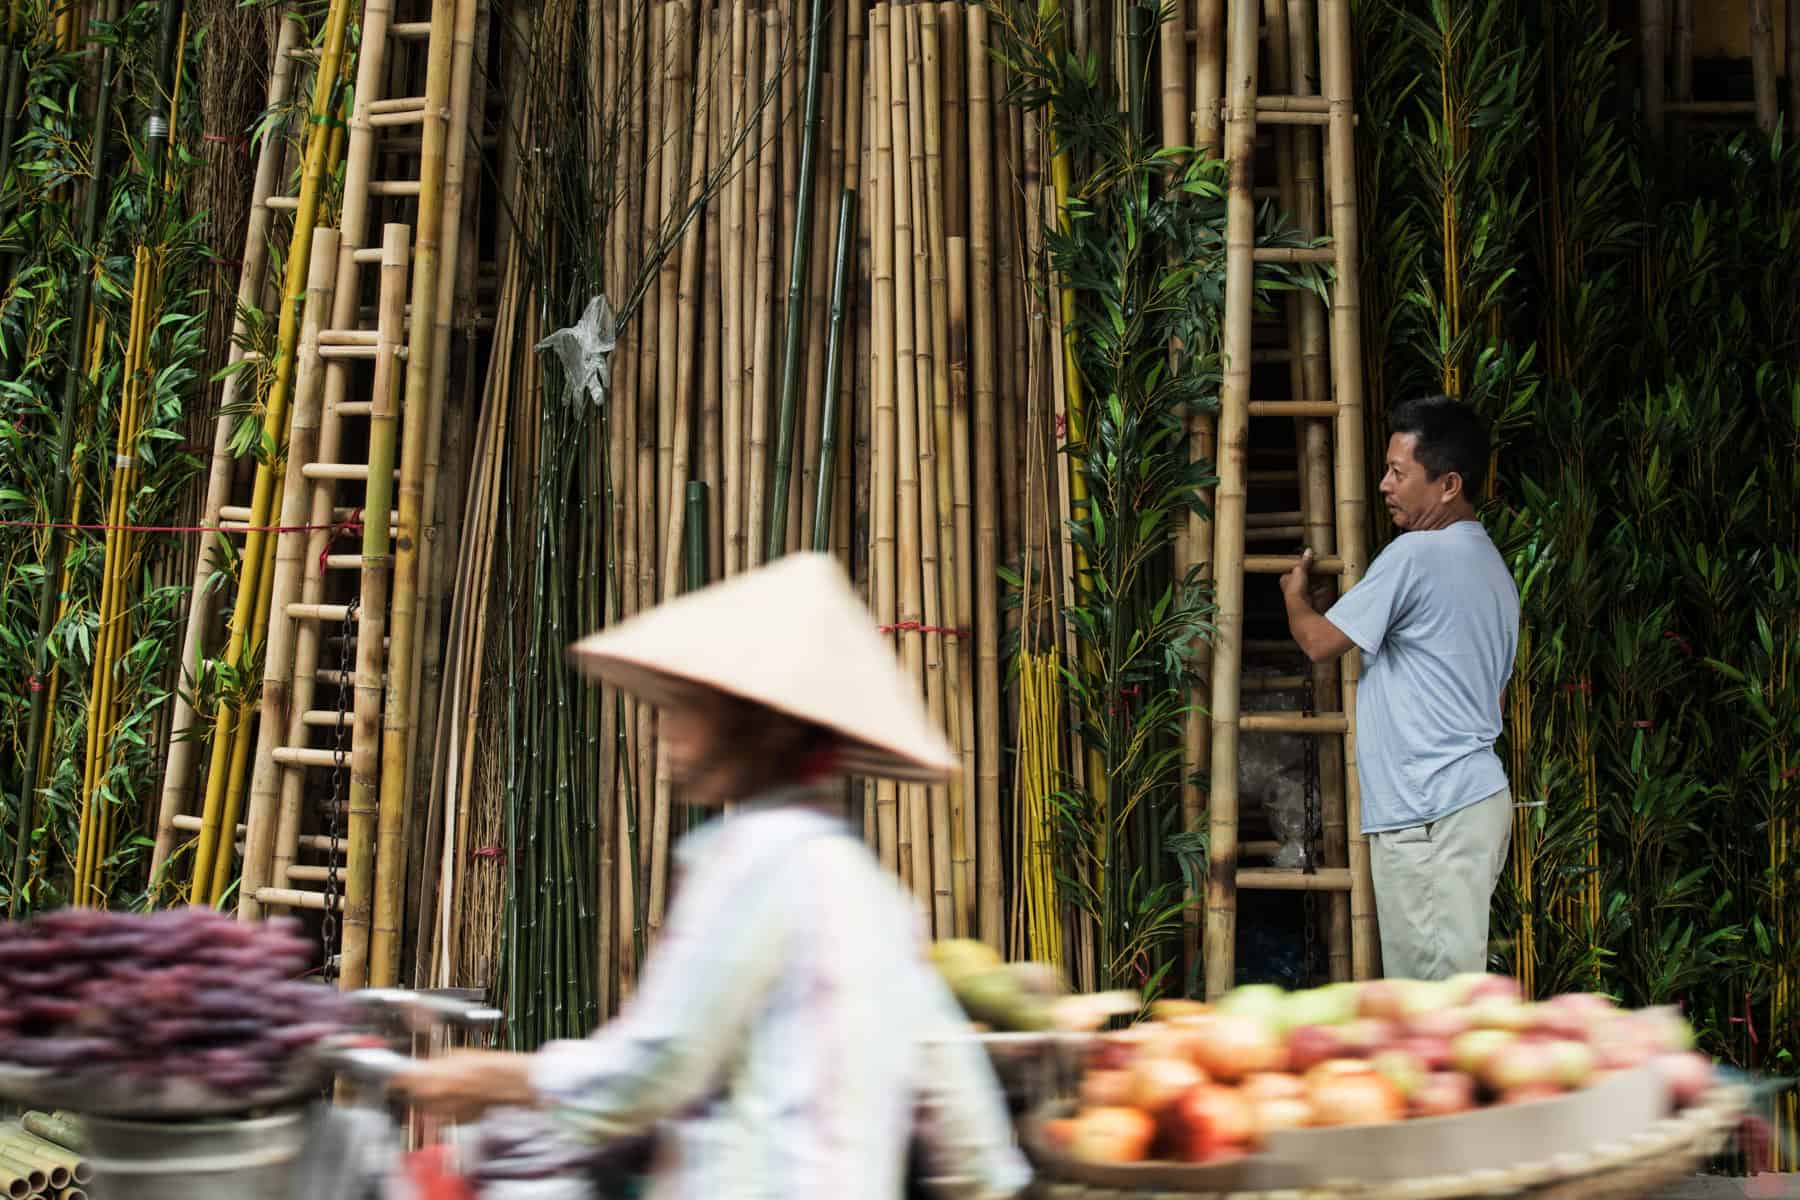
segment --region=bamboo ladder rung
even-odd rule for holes
[[[341,854],[344,848],[343,839],[337,839],[335,846],[331,838],[320,835],[302,835],[297,843],[304,848],[328,853],[335,850]],[[176,829],[185,832],[200,832],[203,822],[199,815],[189,814],[177,814],[171,822]],[[246,834],[247,828],[242,822],[236,826],[235,835],[239,840]],[[241,840],[236,850],[242,853]]]
[[[423,40],[429,37],[431,23],[427,21],[415,21],[413,22],[396,22],[389,26],[389,35],[397,40]]]
[[[342,751],[309,747],[278,747],[273,752],[274,761],[285,766],[301,768],[321,767],[331,769],[342,767],[347,768],[349,764],[349,751],[347,747]]]
[[[1305,532],[1305,527],[1301,525],[1250,528],[1246,530],[1246,540],[1263,543],[1291,541],[1302,538]]]
[[[352,253],[352,261],[359,265],[366,265],[379,264],[383,251],[378,247],[356,249]]]
[[[1247,692],[1262,692],[1300,690],[1313,682],[1313,677],[1308,675],[1271,674],[1245,676],[1240,683],[1240,690]]]
[[[327,907],[323,893],[294,889],[266,887],[257,889],[255,896],[258,903],[268,906],[322,911]],[[344,906],[344,897],[340,894],[335,899],[335,908],[341,912]]]
[[[329,669],[319,669],[314,672],[314,679],[319,682],[345,687],[351,687],[355,685],[355,671],[347,672],[334,668]],[[380,686],[385,689],[388,685],[388,675],[384,672],[381,678]]]
[[[1307,714],[1287,712],[1243,714],[1237,719],[1240,733],[1281,733],[1344,734],[1349,728],[1347,716],[1342,713]]]
[[[373,345],[322,345],[317,349],[321,359],[330,360],[334,359],[353,360],[372,360],[377,356],[378,348]],[[340,404],[336,410],[341,416],[345,406]]]
[[[1262,529],[1299,524],[1303,519],[1302,513],[1297,511],[1277,511],[1273,512],[1251,512],[1246,515],[1246,528],[1251,529]]]
[[[1757,111],[1756,101],[1669,101],[1664,104],[1664,111],[1669,114],[1693,116],[1739,116],[1753,114]]]
[[[1337,405],[1330,401],[1251,401],[1248,406],[1250,417],[1331,418],[1337,414]]]
[[[360,554],[331,554],[324,557],[324,565],[327,569],[361,571],[367,566],[389,565],[392,561],[392,555],[371,559]]]
[[[359,416],[369,416],[373,411],[373,403],[366,401],[346,401],[338,405],[335,410],[338,416],[342,417]],[[390,523],[397,523],[398,518],[396,514],[390,518]]]
[[[408,96],[375,100],[370,102],[369,111],[372,116],[376,116],[403,111],[414,110],[425,111],[428,107],[428,99],[423,96]]]
[[[1244,559],[1243,570],[1248,574],[1283,574],[1300,564],[1302,558],[1292,555],[1247,555]],[[1314,558],[1312,574],[1334,575],[1341,574],[1344,568],[1342,557],[1334,555]]]
[[[1258,471],[1252,470],[1247,473],[1247,483],[1251,485],[1274,485],[1297,484],[1299,480],[1299,472],[1295,470],[1272,470]]]
[[[1330,246],[1305,248],[1257,246],[1253,252],[1253,262],[1260,263],[1306,264],[1330,264],[1336,261],[1336,251]]]
[[[1241,890],[1315,892],[1348,892],[1352,885],[1352,874],[1350,868],[1324,867],[1309,873],[1300,868],[1240,867],[1236,871],[1236,885]]]
[[[376,197],[415,198],[420,194],[422,185],[418,179],[410,180],[381,180],[371,181],[368,185],[369,194]]]
[[[297,211],[299,204],[298,196],[273,195],[264,200],[264,206],[271,211],[282,212],[288,212]]]
[[[287,869],[288,880],[303,882],[323,882],[332,877],[341,884],[347,872],[347,868],[343,866],[305,865],[290,865]]]
[[[367,464],[351,463],[332,463],[315,462],[304,464],[301,469],[302,477],[309,479],[328,479],[340,481],[366,482],[369,476],[369,468]],[[397,469],[394,476],[398,477]]]
[[[285,610],[290,617],[299,620],[315,620],[325,622],[343,622],[349,616],[349,606],[341,604],[313,604],[294,602],[288,604]]]
[[[348,709],[342,715],[333,709],[309,709],[302,714],[302,721],[306,726],[314,728],[333,728],[339,725],[340,716],[347,731],[350,727],[351,715]]]
[[[373,114],[369,118],[369,123],[372,127],[379,128],[401,127],[423,123],[426,115],[424,108],[414,108]]]
[[[379,340],[378,331],[358,329],[320,330],[319,339],[320,347],[331,346],[358,345],[376,346]]]

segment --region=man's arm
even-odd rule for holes
[[[1283,576],[1281,583],[1291,636],[1312,661],[1318,663],[1337,659],[1355,646],[1352,639],[1313,607],[1309,594],[1311,569],[1314,559],[1313,551],[1309,549],[1303,553],[1300,563]]]

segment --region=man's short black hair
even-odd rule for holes
[[[1403,402],[1391,411],[1389,424],[1392,433],[1413,435],[1416,439],[1415,456],[1433,481],[1453,470],[1462,478],[1464,492],[1473,504],[1478,501],[1485,483],[1491,450],[1489,433],[1485,421],[1468,405],[1444,394]]]

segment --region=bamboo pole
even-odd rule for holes
[[[1004,927],[1004,881],[1001,812],[1001,726],[1004,716],[1001,694],[999,565],[1001,508],[997,432],[998,347],[995,340],[992,248],[992,115],[988,87],[987,10],[973,7],[968,14],[966,54],[968,95],[970,353],[973,365],[974,567],[978,720],[977,775],[975,794],[978,901],[976,930],[981,939],[999,947]]]
[[[1161,83],[1161,136],[1164,147],[1188,145],[1192,127],[1192,117],[1187,102],[1187,46],[1185,16],[1185,4],[1177,3],[1164,8],[1159,33],[1159,72]]]
[[[817,494],[812,510],[813,522],[810,548],[815,552],[830,552],[834,511],[834,489],[837,479],[839,428],[841,420],[838,402],[840,392],[844,350],[844,325],[849,279],[855,269],[853,236],[856,228],[857,192],[846,187],[842,192],[835,244],[835,263],[830,302],[826,369],[823,387],[820,437],[815,474]]]
[[[721,441],[722,427],[724,315],[729,305],[721,290],[721,269],[726,257],[721,242],[725,234],[726,189],[730,181],[722,179],[705,208],[703,279],[701,284],[702,338],[699,479],[705,488],[706,513],[722,494],[723,464]],[[721,4],[710,13],[710,51],[707,59],[711,102],[708,156],[712,173],[727,171],[726,150],[735,131],[729,127],[733,97],[730,91],[731,38],[730,11]],[[723,522],[709,518],[705,578],[723,579]]]
[[[904,295],[898,277],[902,260],[910,271],[910,241],[901,249],[898,216],[901,189],[896,186],[893,104],[894,49],[904,38],[896,39],[890,27],[893,7],[880,5],[870,12],[870,60],[873,78],[874,185],[875,215],[871,229],[873,270],[871,373],[875,384],[871,435],[874,482],[870,490],[871,576],[877,622],[887,632],[898,623],[898,558],[896,540],[898,494],[899,312],[898,295]],[[893,781],[882,779],[875,784],[875,818],[879,855],[885,867],[910,879],[910,860],[903,865],[900,858],[899,788]]]
[[[236,368],[242,361],[249,329],[242,314],[260,301],[267,270],[272,210],[268,206],[286,150],[286,140],[270,130],[256,156],[256,182],[253,186],[232,330],[227,347],[227,372],[220,396],[220,415],[215,424],[200,526],[216,530],[238,462],[230,452],[243,373]],[[176,843],[175,816],[187,812],[187,795],[193,790],[194,758],[201,742],[189,736],[195,722],[190,688],[176,687],[171,703],[167,757],[157,811],[157,839],[149,857],[149,877],[154,888]],[[206,584],[218,568],[218,535],[200,537],[182,642],[182,667],[197,672],[219,594]],[[284,107],[293,91],[293,52],[301,37],[301,21],[283,15],[268,79],[268,108]]]
[[[1329,227],[1335,258],[1335,282],[1331,297],[1331,347],[1333,391],[1339,407],[1335,430],[1335,456],[1338,554],[1342,560],[1339,589],[1347,590],[1360,580],[1366,562],[1363,538],[1367,520],[1361,358],[1360,250],[1356,203],[1350,0],[1319,0],[1321,16],[1322,93],[1330,107],[1327,131],[1327,188]],[[1374,908],[1368,844],[1361,825],[1360,788],[1356,757],[1357,689],[1361,665],[1359,652],[1353,649],[1341,661],[1342,702],[1350,726],[1344,740],[1345,808],[1350,841],[1352,971],[1356,979],[1372,978],[1379,959],[1379,942]]]
[[[834,265],[835,229],[827,220],[813,220],[814,243],[810,258],[808,326],[826,339],[825,353],[808,355],[808,372],[803,394],[800,529],[809,548],[818,527],[816,504],[821,491],[820,471],[836,474],[837,461],[820,457],[820,448],[825,436],[825,409],[835,406],[836,396],[827,398],[825,379],[834,336],[829,327]],[[833,5],[828,9],[826,84],[823,97],[822,135],[826,140],[817,157],[814,177],[810,184],[821,207],[842,190],[845,124],[851,103],[845,92],[848,40],[846,5]],[[829,550],[831,529],[827,512],[826,545]],[[825,485],[824,495],[835,496],[834,485]],[[833,438],[834,446],[846,445],[849,439]],[[836,378],[841,387],[843,373]]]
[[[958,673],[947,678],[950,721],[955,723],[964,766],[960,786],[952,787],[952,859],[954,872],[955,928],[959,937],[979,937],[979,828],[975,721],[974,672],[962,666],[975,629],[971,603],[966,610],[962,603],[963,584],[972,582],[966,569],[947,581],[945,607],[951,611],[952,627],[960,631],[948,642],[949,663]],[[968,241],[960,236],[948,239],[949,267],[949,354],[953,396],[962,401],[968,395]],[[968,493],[966,485],[955,492],[956,509],[959,514],[968,513]],[[969,452],[952,442],[952,451],[966,476]],[[955,531],[960,538],[962,524],[958,520]]]
[[[1653,135],[1659,139],[1665,134],[1665,118],[1666,88],[1665,84],[1667,21],[1666,0],[1639,0],[1640,40],[1643,103],[1646,121]]]
[[[373,907],[379,872],[378,851],[381,799],[382,716],[385,668],[398,658],[383,651],[388,630],[390,581],[395,573],[389,516],[393,502],[400,415],[396,410],[401,339],[405,321],[410,232],[404,225],[385,225],[381,257],[377,352],[371,398],[367,494],[362,531],[363,570],[357,615],[357,640],[354,685],[351,781],[346,809],[347,842],[343,902],[344,923],[339,985],[346,992],[366,987],[371,977]],[[400,522],[401,537],[405,537],[405,516]],[[388,679],[390,702],[394,680]]]
[[[849,356],[854,369],[844,371],[840,409],[854,414],[852,436],[845,438],[838,458],[835,515],[836,538],[868,600],[867,541],[854,538],[853,530],[867,527],[869,422],[872,416],[866,377],[870,362],[871,301],[867,288],[859,288],[853,307],[856,351]],[[845,35],[846,80],[843,93],[845,108],[842,166],[843,186],[857,191],[856,267],[852,279],[864,281],[872,276],[871,244],[868,234],[874,208],[871,198],[874,164],[872,124],[880,114],[873,100],[873,90],[865,66],[870,54],[867,34],[868,8],[860,4],[843,6],[847,16]]]
[[[724,277],[729,283],[722,313],[725,370],[722,444],[724,572],[729,575],[743,571],[746,560],[743,524],[743,505],[746,494],[742,450],[745,443],[744,375],[746,371],[744,321],[751,298],[745,284],[746,210],[746,175],[750,138],[744,138],[735,146],[726,189],[726,228],[724,236]],[[735,0],[732,6],[731,93],[734,108],[733,131],[745,128],[747,28],[745,0]]]
[[[1754,93],[1758,127],[1766,135],[1774,135],[1779,123],[1778,83],[1771,0],[1749,0],[1749,36]]]
[[[688,173],[686,158],[691,145],[688,103],[690,92],[690,9],[685,0],[670,0],[664,10],[666,22],[662,44],[663,129],[660,158],[661,232],[671,229],[681,206]],[[657,436],[655,514],[666,514],[684,504],[683,489],[673,478],[675,408],[679,383],[678,364],[682,356],[678,312],[680,285],[681,253],[666,254],[659,268],[658,368],[656,400]],[[658,543],[650,562],[661,565],[667,548]],[[665,594],[669,583],[660,581],[656,594]],[[663,527],[660,519],[654,528],[661,534]]]
[[[399,532],[394,563],[388,685],[382,733],[376,872],[369,978],[374,986],[392,986],[397,980],[404,904],[406,827],[411,776],[408,759],[417,720],[413,671],[419,630],[416,609],[423,558],[426,453],[432,428],[441,424],[434,365],[441,361],[436,354],[439,283],[445,227],[446,146],[459,5],[434,4],[432,11],[420,163],[420,185],[413,257],[413,285],[407,361],[418,366],[406,371],[398,504]],[[451,221],[449,237],[453,239],[457,222]]]
[[[751,396],[748,437],[748,466],[747,533],[750,543],[748,565],[753,568],[764,563],[768,548],[759,536],[768,509],[770,402],[774,384],[773,310],[775,257],[779,244],[776,216],[779,159],[778,140],[778,104],[770,101],[762,110],[762,145],[757,188],[757,220],[759,232],[755,262],[755,306],[752,337]],[[773,8],[764,13],[762,96],[769,96],[779,86],[780,53],[779,14]]]
[[[1214,661],[1212,665],[1210,859],[1205,957],[1206,993],[1209,1000],[1230,989],[1234,984],[1238,815],[1238,718],[1244,606],[1244,542],[1254,280],[1255,219],[1254,170],[1258,43],[1257,14],[1247,5],[1233,5],[1228,14],[1230,91],[1225,126],[1225,155],[1231,166],[1227,201],[1225,318],[1222,342],[1223,372],[1217,436],[1220,451],[1214,535],[1216,568]]]
[[[1785,74],[1788,81],[1788,127],[1790,134],[1800,134],[1800,7],[1791,0],[1784,0]]]

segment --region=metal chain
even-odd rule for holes
[[[1303,785],[1304,789],[1304,832],[1303,873],[1310,875],[1316,874],[1322,851],[1322,816],[1319,792],[1319,753],[1317,736],[1308,732],[1304,737]],[[1315,891],[1309,889],[1303,892],[1303,958],[1307,985],[1312,986],[1317,980],[1317,938],[1318,926]],[[1308,675],[1304,682],[1302,703],[1304,715],[1315,716],[1314,682]]]
[[[323,977],[328,982],[336,982],[337,972],[339,920],[337,906],[338,855],[343,815],[343,784],[350,753],[345,741],[354,677],[354,642],[360,600],[353,598],[347,606],[340,641],[340,669],[333,752],[332,789],[327,811],[329,845],[324,883],[324,903],[321,933],[325,958]]]

